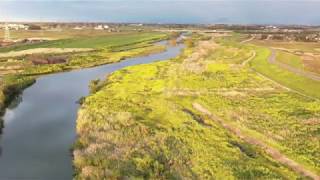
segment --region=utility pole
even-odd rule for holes
[[[10,29],[7,23],[5,23],[4,31],[5,29],[4,36],[4,42],[9,42],[10,40]]]

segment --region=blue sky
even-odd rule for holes
[[[111,0],[89,1],[51,0],[0,0],[0,21],[91,21],[120,22],[164,23],[220,23],[253,24],[307,24],[320,25],[320,0],[293,0],[289,1],[277,0],[222,0],[218,1],[192,0],[134,0]]]

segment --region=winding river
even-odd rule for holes
[[[70,149],[76,138],[76,133],[75,128],[76,124],[77,112],[79,106],[76,102],[82,97],[88,95],[89,92],[88,85],[91,80],[99,78],[104,78],[107,74],[122,68],[129,66],[154,62],[154,61],[165,60],[175,57],[179,54],[184,45],[180,45],[174,46],[169,46],[167,51],[160,53],[142,57],[127,59],[118,63],[110,64],[97,67],[48,75],[39,77],[34,85],[26,89],[23,93],[12,106],[8,108],[3,118],[4,124],[0,138],[0,180],[21,179],[40,180],[44,179],[49,180],[67,180],[72,179],[73,175],[72,159]],[[164,40],[161,44],[167,44]]]

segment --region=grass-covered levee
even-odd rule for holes
[[[191,39],[185,41],[187,45],[179,57],[167,61],[129,67],[115,72],[108,76],[105,81],[91,83],[92,94],[84,99],[78,116],[77,125],[78,139],[74,146],[74,165],[76,169],[75,179],[115,179],[119,178],[138,179],[301,179],[306,178],[303,174],[270,154],[269,149],[275,149],[282,155],[297,163],[302,169],[306,169],[316,174],[320,172],[319,135],[320,102],[291,91],[255,72],[252,68],[252,61],[256,68],[261,60],[266,60],[269,54],[263,48],[239,43],[236,35],[231,37],[210,39],[194,34]],[[202,111],[196,108],[195,104],[200,105],[206,109]],[[204,114],[206,110],[213,115]]]

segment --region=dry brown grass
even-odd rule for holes
[[[101,36],[105,35],[120,34],[115,32],[99,31],[91,29],[78,30],[70,29],[64,29],[61,31],[49,31],[45,30],[33,31],[19,30],[17,31],[13,30],[10,32],[11,34],[12,39],[17,39],[36,38],[45,38],[58,39],[73,38],[86,37],[91,36],[89,37],[96,36]],[[0,37],[3,37],[3,31],[0,31]]]
[[[85,52],[94,50],[95,49],[87,48],[37,48],[35,49],[31,49],[19,51],[15,51],[4,53],[0,53],[0,58],[9,58],[22,56],[34,54],[57,54],[66,53],[81,52]]]
[[[184,61],[182,65],[183,65],[184,69],[194,73],[201,73],[205,71],[206,69],[206,65],[204,61],[204,60],[214,49],[218,47],[218,43],[217,45],[214,41],[203,41],[199,43],[199,44],[192,54],[187,58]]]
[[[290,51],[296,51],[313,52],[319,52],[320,48],[320,44],[318,43],[311,42],[307,42],[283,41],[279,41],[271,40],[267,41],[257,40],[252,40],[251,43],[262,46],[284,49]]]
[[[307,125],[319,125],[320,123],[320,119],[318,118],[312,118],[305,120],[303,123]]]
[[[305,68],[305,70],[316,73],[320,74],[320,56],[318,56],[307,54],[309,55],[306,55],[302,56],[303,63]]]

